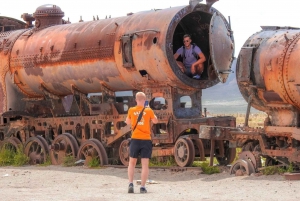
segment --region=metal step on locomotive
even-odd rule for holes
[[[225,137],[213,143],[209,140],[199,138],[199,125],[235,127],[235,117],[202,117],[202,106],[201,102],[202,90],[226,81],[233,60],[234,48],[233,34],[230,25],[221,13],[212,6],[217,0],[207,0],[205,5],[193,0],[186,6],[132,13],[120,18],[96,19],[86,22],[72,23],[62,19],[64,13],[58,5],[45,5],[38,7],[33,15],[25,13],[22,16],[25,22],[5,17],[0,17],[1,30],[0,35],[0,112],[1,116],[0,129],[0,139],[2,146],[8,144],[13,147],[23,146],[24,152],[30,159],[30,164],[44,163],[49,154],[53,164],[61,164],[65,157],[70,156],[84,160],[86,164],[95,157],[102,165],[120,163],[128,164],[128,139],[130,132],[130,127],[124,123],[128,108],[135,105],[134,96],[137,91],[142,91],[146,94],[152,108],[159,119],[159,123],[152,126],[153,157],[175,156],[178,166],[190,166],[196,156],[203,160],[210,155],[215,155],[220,163],[225,165],[231,163],[235,156],[235,149],[229,147],[229,141]],[[192,79],[181,72],[173,56],[176,50],[182,46],[182,36],[187,33],[191,34],[194,42],[200,47],[207,59],[201,80]]]

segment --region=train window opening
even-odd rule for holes
[[[98,104],[102,103],[102,93],[89,93],[87,96],[92,104]]]
[[[62,127],[63,126],[59,125],[57,133],[58,133],[58,135],[62,134]]]
[[[118,130],[120,130],[127,125],[124,121],[120,121],[118,122],[117,122],[116,126]]]
[[[157,137],[157,135],[162,135],[167,134],[167,124],[165,123],[157,123],[158,124],[154,124],[152,127],[152,129],[154,133]]]
[[[76,136],[77,138],[82,139],[82,129],[80,124],[78,123],[75,128]]]
[[[174,33],[173,38],[173,54],[175,54],[178,49],[183,46],[184,46],[183,41],[183,36],[188,33],[191,37],[191,41],[192,40],[191,44],[195,44],[200,48],[202,53],[206,56],[206,60],[204,63],[204,69],[202,74],[201,75],[201,79],[208,79],[208,76],[207,71],[210,61],[209,35],[209,31],[210,23],[212,16],[211,14],[202,12],[200,11],[196,11],[198,12],[193,12],[187,15],[183,18],[181,20],[177,26]],[[177,61],[182,61],[184,60],[183,59],[180,55]]]
[[[192,106],[192,101],[190,96],[182,96],[180,99],[180,107],[183,108],[191,108]]]
[[[98,139],[100,142],[101,140],[101,130],[99,129],[93,129],[93,138]]]
[[[150,108],[154,110],[166,110],[168,108],[168,104],[166,100],[162,97],[156,97],[152,99],[149,104]]]
[[[107,122],[105,125],[105,134],[108,135],[114,135],[115,134],[114,127],[114,123],[112,122]]]

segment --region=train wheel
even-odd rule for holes
[[[47,142],[46,141],[43,137],[39,136],[34,136],[36,137],[30,137],[25,144],[25,147],[24,151],[25,155],[29,157],[29,164],[33,165],[37,164],[41,164],[45,162],[49,153],[48,148]]]
[[[176,142],[174,148],[174,154],[175,160],[178,166],[183,167],[190,166],[194,160],[195,155],[195,151],[194,146],[191,140],[187,138],[179,138]]]
[[[109,164],[108,163],[108,161],[106,152],[102,153],[104,148],[103,146],[98,140],[96,141],[96,139],[89,139],[91,140],[86,140],[80,147],[78,153],[78,159],[80,159],[85,160],[84,165],[88,166],[90,162],[94,159],[98,160],[101,166]],[[102,149],[101,147],[102,145]],[[98,144],[97,142],[98,141]]]
[[[120,161],[121,161],[123,165],[128,166],[129,164],[129,141],[130,140],[126,139],[122,141],[119,148],[119,153]]]
[[[252,152],[253,151],[255,146],[253,142],[249,142],[245,144],[244,144],[242,148],[242,151],[251,151]]]
[[[17,151],[18,148],[23,149],[23,146],[21,142],[18,138],[14,137],[11,137],[5,140],[0,144],[0,148],[1,150],[4,149],[8,149],[12,150]]]
[[[78,150],[79,148],[76,139],[72,135],[68,133],[63,133],[65,134],[58,135],[53,141],[51,145],[50,155],[52,164],[54,165],[58,165],[62,164],[65,157],[72,157],[76,158],[77,156]]]
[[[255,170],[251,162],[246,160],[240,159],[236,161],[232,166],[230,170],[230,174],[235,174],[237,176],[242,176],[246,174],[249,175],[255,172]]]
[[[230,164],[234,161],[236,154],[236,148],[231,148],[227,147],[226,149],[225,147],[225,153],[224,155],[226,156],[222,157],[216,157],[217,161],[218,161],[219,165],[223,165],[225,166]]]

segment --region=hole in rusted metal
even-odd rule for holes
[[[85,124],[85,130],[84,128],[85,134],[85,139],[89,139],[90,137],[90,127],[88,123]]]
[[[167,134],[167,127],[166,123],[156,123],[158,124],[154,124],[152,127],[152,129],[154,133],[154,135],[157,135],[155,136],[160,135]]]
[[[148,74],[146,70],[139,70],[140,73],[142,77],[144,77]]]
[[[150,109],[157,110],[166,110],[168,108],[168,104],[166,100],[162,97],[157,97],[155,98],[154,98],[150,101],[149,106],[152,108]]]
[[[115,133],[114,130],[114,126],[113,122],[107,122],[105,125],[105,134],[107,135],[111,135]]]
[[[153,44],[156,44],[157,42],[157,37],[154,37],[153,40]]]
[[[80,124],[77,124],[75,128],[75,130],[77,138],[82,139],[82,129]]]
[[[124,121],[120,121],[118,122],[117,122],[116,126],[118,130],[119,130],[127,125]]]
[[[57,133],[58,133],[58,135],[62,134],[62,127],[63,126],[59,125]]]
[[[190,96],[182,96],[180,99],[180,107],[183,108],[191,108],[192,106],[192,101]]]

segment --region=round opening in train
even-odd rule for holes
[[[207,71],[210,60],[209,39],[209,27],[212,15],[210,14],[197,11],[198,12],[193,12],[183,17],[176,27],[173,36],[173,42],[172,40],[173,48],[173,54],[183,51],[177,51],[183,47],[187,51],[188,51],[184,44],[184,37],[187,33],[190,37],[190,43],[192,50],[192,55],[189,56],[195,56],[199,54],[197,47],[199,47],[201,51],[205,57],[206,61],[203,63],[204,67],[199,81],[204,80],[208,80],[208,76]],[[185,55],[179,53],[179,57],[176,60],[175,67],[179,68],[178,64],[184,60],[184,59],[189,60],[189,58],[185,58]],[[190,78],[190,81],[194,81],[191,75],[185,72],[186,77]],[[197,59],[199,58],[194,58]]]

